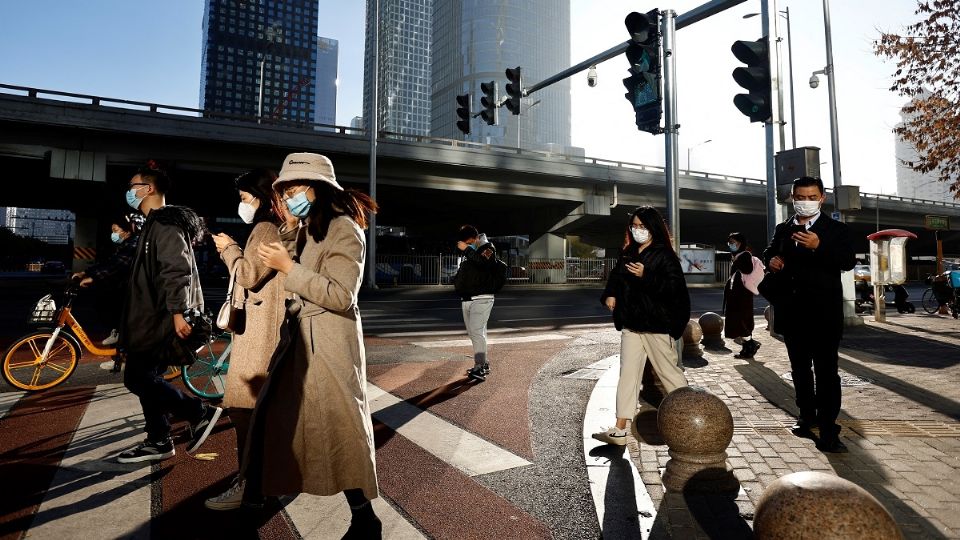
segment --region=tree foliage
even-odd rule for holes
[[[948,182],[955,197],[960,197],[960,102],[960,0],[921,0],[915,13],[920,17],[918,21],[906,27],[903,33],[882,33],[880,39],[873,44],[876,55],[896,60],[892,90],[912,100],[903,108],[904,122],[893,129],[895,134],[916,149],[916,160],[902,160],[905,165],[921,173],[936,173],[940,181]]]

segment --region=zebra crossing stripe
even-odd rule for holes
[[[4,418],[24,394],[25,396],[25,392],[9,392],[0,394],[0,419]]]
[[[475,476],[530,465],[530,462],[500,447],[401,399],[368,382],[367,393],[373,418],[379,421],[431,454],[455,468],[470,476]]]
[[[332,538],[341,538],[348,529],[351,519],[351,513],[345,498],[341,494],[324,497],[307,494],[300,494],[283,508],[303,540],[324,540]],[[371,501],[375,512],[382,523],[383,538],[394,540],[420,540],[426,537],[381,496]]]
[[[37,512],[28,534],[29,538],[59,540],[66,538],[149,538],[151,512],[150,463],[124,465],[113,461],[116,454],[134,445],[143,438],[141,410],[138,399],[120,384],[98,385]]]
[[[526,336],[498,337],[488,338],[487,343],[489,345],[527,343],[556,340],[570,339],[571,336],[562,334],[552,333],[541,334]],[[423,341],[410,343],[414,345],[427,348],[470,347],[473,343],[468,339],[459,339],[457,340]]]

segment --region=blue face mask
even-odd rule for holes
[[[735,243],[728,243],[728,248],[730,252],[734,252],[738,251],[738,245]]]
[[[112,232],[110,237],[112,242],[116,244],[120,244],[123,240],[120,236],[120,234],[116,232]]]
[[[306,191],[303,191],[290,198],[284,199],[292,215],[300,219],[307,217],[313,204],[307,199]]]
[[[138,210],[144,198],[142,197],[137,197],[138,189],[143,186],[139,186],[136,188],[132,188],[126,192],[126,203],[134,209]]]

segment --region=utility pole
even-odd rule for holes
[[[676,59],[675,55],[676,45],[675,37],[676,15],[675,10],[664,10],[661,14],[662,54],[662,69],[664,90],[663,94],[664,116],[666,194],[668,219],[673,239],[673,247],[679,254],[680,234],[679,209],[679,156],[678,151],[679,129],[677,106],[676,72],[675,67]]]
[[[371,106],[368,112],[368,125],[370,141],[369,154],[369,195],[372,199],[376,200],[377,156],[378,109],[379,29],[379,0],[373,0],[368,3],[372,10],[372,44]],[[372,211],[369,215],[366,266],[367,273],[366,280],[366,289],[377,289],[376,280],[376,241],[377,237],[376,224],[376,214]]]
[[[825,70],[828,84],[829,107],[831,138],[832,163],[834,182],[834,198],[835,208],[839,213],[838,202],[838,189],[842,184],[840,159],[838,127],[835,86],[835,73],[832,49],[832,37],[829,7],[829,0],[823,0],[823,7],[827,63]],[[841,212],[839,221],[843,222],[844,218]]]
[[[777,188],[775,154],[779,151],[785,150],[784,137],[782,82],[780,66],[780,43],[778,35],[778,14],[776,0],[761,0],[762,35],[767,37],[769,49],[769,61],[771,112],[770,120],[765,125],[766,188],[767,226],[768,241],[773,238],[776,225],[784,219],[782,209],[777,200]]]

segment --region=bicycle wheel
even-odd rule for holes
[[[939,308],[939,303],[936,298],[933,292],[932,288],[927,288],[924,292],[922,296],[922,300],[921,304],[924,311],[929,314],[934,314],[938,312]]]
[[[231,345],[231,340],[229,335],[216,338],[202,348],[195,363],[189,366],[185,366],[182,372],[182,379],[186,387],[197,396],[208,399],[219,399],[223,398],[226,381],[226,374],[229,367],[229,357]]]
[[[80,355],[79,347],[62,333],[54,341],[46,358],[42,360],[42,354],[53,331],[38,331],[19,338],[4,353],[2,374],[5,381],[16,388],[28,391],[38,391],[51,388],[65,381],[75,371]]]

